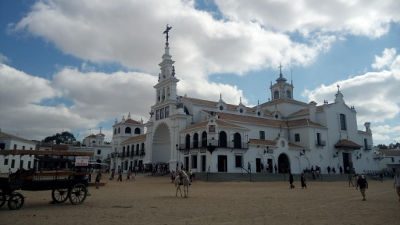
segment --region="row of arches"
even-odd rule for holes
[[[124,131],[125,134],[130,134],[132,133],[132,129],[130,127],[126,127]],[[114,134],[120,134],[121,132],[121,131],[120,127],[114,129]],[[134,129],[134,134],[139,134],[141,133],[141,129],[137,127],[137,128]]]
[[[185,147],[186,149],[203,147],[207,147],[207,132],[203,131],[201,135],[201,142],[199,142],[199,136],[198,132],[193,134],[193,139],[191,139],[191,135],[190,134],[186,134],[185,141]],[[225,148],[229,147],[228,145],[228,141],[227,134],[225,131],[220,131],[218,137],[218,147]],[[233,144],[233,148],[242,148],[242,141],[241,134],[237,132],[233,135],[233,141],[232,139]],[[191,146],[191,141],[193,142]]]
[[[135,149],[135,144],[123,146],[122,149],[122,157],[144,156],[143,155],[145,154],[145,144],[143,143],[139,144],[138,142]]]

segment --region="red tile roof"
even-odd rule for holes
[[[400,156],[400,149],[380,149],[379,152],[383,154],[385,156]]]
[[[342,139],[340,140],[335,144],[335,148],[351,149],[355,150],[356,149],[360,149],[362,146],[350,140],[346,139]]]

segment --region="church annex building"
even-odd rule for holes
[[[333,103],[325,102],[318,106],[316,102],[305,103],[294,99],[292,82],[288,83],[281,71],[275,83],[270,86],[270,100],[254,107],[248,107],[241,103],[237,105],[227,104],[220,95],[218,102],[177,95],[178,78],[175,73],[174,62],[169,52],[168,33],[170,28],[166,30],[167,40],[162,58],[158,83],[153,86],[156,92],[155,104],[151,108],[151,118],[145,123],[131,119],[130,115],[120,121],[116,121],[113,128],[111,169],[121,169],[125,172],[133,168],[151,164],[168,163],[170,171],[180,167],[197,172],[240,173],[247,170],[256,173],[264,171],[284,173],[300,173],[305,169],[320,167],[322,173],[327,173],[328,166],[336,171],[348,172],[353,167],[357,173],[379,169],[379,162],[372,148],[373,143],[370,123],[365,123],[365,131],[357,130],[356,108],[347,106],[339,87]]]

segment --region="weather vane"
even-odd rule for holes
[[[162,33],[165,34],[166,34],[166,45],[168,46],[169,45],[168,41],[169,37],[169,32],[172,28],[172,26],[169,26],[167,23],[166,28],[166,30]]]

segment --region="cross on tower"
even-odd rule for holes
[[[340,85],[338,83],[337,86],[338,92],[340,92]]]
[[[168,46],[169,45],[168,41],[169,37],[169,31],[173,28],[167,24],[166,26],[166,30],[162,33],[165,34],[166,34],[166,45]]]
[[[280,72],[280,76],[282,76],[282,67],[281,62],[279,66]]]

